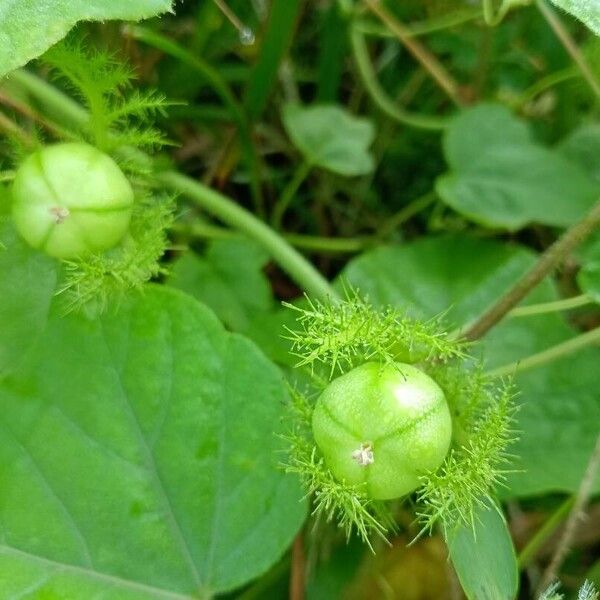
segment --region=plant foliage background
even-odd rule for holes
[[[593,233],[470,350],[492,372],[514,375],[518,406],[504,483],[496,491],[497,510],[481,510],[471,527],[419,538],[413,499],[390,507],[396,528],[388,543],[375,539],[373,549],[310,515],[311,504],[295,475],[284,472],[291,397],[299,390],[310,395],[322,373],[298,364],[290,334],[298,312],[281,306],[281,300],[306,310],[308,298],[356,290],[376,309],[390,307],[415,320],[442,316],[447,332],[465,331],[528,270],[551,244],[591,210],[600,196],[600,11],[596,2],[537,2],[230,0],[224,13],[217,1],[130,0],[81,2],[16,0],[0,6],[0,448],[0,598],[51,599],[330,598],[473,599],[535,598],[600,434],[599,348],[580,337],[600,326],[600,232]],[[83,137],[114,156],[134,183],[140,209],[125,248],[91,262],[60,263],[25,245],[10,222],[10,182],[20,158],[42,143]],[[588,492],[590,519],[571,541],[572,551],[556,572],[566,592],[590,598],[600,581],[599,477]],[[529,369],[527,358],[557,346],[562,349]]]

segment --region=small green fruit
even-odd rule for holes
[[[65,259],[78,257],[90,252],[100,252],[116,246],[128,230],[134,198],[133,191],[129,182],[118,166],[111,158],[90,145],[79,143],[64,143],[46,147],[30,155],[19,167],[13,185],[13,218],[17,230],[30,245],[52,256]]]
[[[416,489],[421,475],[440,466],[448,451],[451,440],[452,428],[450,412],[443,392],[433,379],[414,366],[398,363],[387,365],[372,362],[361,365],[331,382],[320,396],[314,410],[312,424],[314,437],[327,465],[337,479],[353,485],[366,483],[366,494],[375,499],[390,499],[402,496]]]

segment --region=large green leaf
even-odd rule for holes
[[[526,128],[504,107],[491,104],[483,104],[464,111],[454,118],[445,135],[444,150],[451,171],[437,179],[436,188],[444,202],[466,217],[486,226],[516,230],[532,222],[558,226],[566,226],[580,219],[595,201],[600,189],[577,164],[573,163],[562,153],[541,146],[530,140]]]
[[[478,239],[444,237],[423,239],[411,244],[376,249],[350,262],[341,276],[377,304],[400,306],[415,316],[430,317],[448,310],[447,318],[452,325],[463,325],[473,320],[535,262],[535,256],[521,248]],[[520,439],[510,449],[518,458],[513,467],[524,470],[509,477],[509,494],[515,496],[533,495],[549,491],[575,491],[594,445],[600,418],[600,404],[597,393],[597,366],[600,355],[596,349],[590,349],[518,375],[516,381],[520,390],[517,428]],[[572,337],[574,333],[558,315],[547,314],[529,318],[507,319],[486,336],[481,348],[489,365],[494,366],[515,361]],[[527,303],[553,300],[557,297],[552,285],[546,280],[528,296]]]
[[[597,35],[600,35],[600,3],[594,0],[551,0],[555,5],[567,11],[584,23]]]
[[[495,508],[479,509],[477,514],[474,529],[464,525],[448,534],[448,544],[450,556],[465,593],[469,600],[511,600],[516,597],[518,586],[518,568],[515,553],[510,534],[503,516]]]
[[[600,303],[600,253],[597,259],[585,263],[578,274],[577,280],[582,290],[590,296],[595,302]]]
[[[87,20],[101,21],[115,19],[138,21],[171,10],[173,0],[46,0],[42,2],[38,0],[12,0],[7,2],[0,2],[0,77],[21,66],[45,52],[52,45],[64,37],[77,22]]]
[[[188,252],[175,261],[168,280],[169,284],[189,293],[209,306],[230,329],[237,331],[246,331],[250,322],[258,316],[273,309],[274,303],[269,282],[262,270],[268,260],[268,254],[257,244],[245,239],[216,241],[210,244],[203,256]]]
[[[595,182],[600,183],[600,124],[593,123],[582,126],[576,129],[562,141],[559,147],[563,153],[581,166]],[[581,290],[589,295],[596,301],[600,303],[600,232],[595,232],[578,248],[577,253],[581,261],[581,268],[578,273],[577,280]]]
[[[52,299],[55,292],[58,262],[37,251],[32,249],[21,240],[8,220],[0,220],[0,375],[17,363],[45,327]]]
[[[365,175],[374,169],[374,161],[368,149],[374,138],[374,128],[371,122],[366,119],[355,117],[341,107],[334,105],[318,105],[307,107],[290,103],[283,108],[283,121],[288,134],[307,162],[341,175],[350,176]]]
[[[182,292],[149,286],[144,295],[126,302],[117,314],[95,321],[77,317],[53,317],[38,345],[26,362],[0,384],[0,490],[0,587],[4,597],[22,594],[83,600],[103,594],[108,598],[197,598],[238,586],[262,573],[282,555],[303,519],[305,508],[297,481],[277,468],[279,441],[277,437],[287,392],[280,373],[247,339],[226,332],[211,313]]]
[[[600,184],[600,123],[586,123],[573,131],[566,137],[561,142],[558,146],[559,150],[572,161],[577,163],[588,175],[596,183]]]

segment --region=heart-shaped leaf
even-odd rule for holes
[[[169,11],[172,6],[172,0],[121,0],[117,2],[113,0],[47,0],[43,2],[36,0],[14,0],[0,3],[0,77],[21,66],[45,52],[49,47],[64,37],[77,22],[85,20],[97,20],[102,21],[110,19],[131,20],[136,21]]]
[[[117,313],[95,321],[72,315],[65,318],[53,315],[42,339],[23,364],[0,384],[0,486],[0,580],[4,597],[28,595],[86,600],[100,594],[126,599],[188,599],[208,596],[240,585],[264,572],[278,559],[290,543],[306,512],[297,481],[277,468],[280,426],[287,391],[281,374],[247,339],[226,332],[214,316],[193,299],[169,288],[148,287],[143,296],[131,299]]]
[[[374,137],[374,128],[371,122],[365,119],[355,117],[339,106],[333,105],[318,105],[307,107],[295,104],[285,105],[283,112],[283,121],[287,132],[294,144],[302,153],[309,164],[320,167],[344,176],[355,176],[369,174],[374,169],[374,162],[369,149]]]
[[[257,244],[245,239],[234,239],[230,240],[218,240],[211,243],[202,257],[190,252],[186,253],[175,262],[170,271],[169,284],[186,292],[208,305],[226,325],[234,331],[245,332],[251,321],[275,307],[269,282],[262,270],[268,259],[266,252]]]
[[[468,218],[485,226],[517,230],[532,222],[558,226],[566,226],[580,219],[592,205],[600,192],[600,187],[592,181],[582,169],[559,152],[541,146],[530,140],[526,128],[505,107],[489,104],[483,104],[464,111],[454,118],[445,135],[444,148],[446,158],[452,170],[436,180],[436,189],[444,202]]]
[[[600,185],[600,124],[596,123],[586,123],[573,131],[565,138],[561,142],[557,147],[561,152],[572,161],[578,164],[588,175],[595,182]]]

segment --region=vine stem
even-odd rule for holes
[[[337,293],[327,280],[317,271],[315,267],[269,226],[222,194],[201,184],[189,177],[173,171],[169,171],[157,174],[157,180],[167,188],[190,198],[200,207],[224,222],[245,233],[265,248],[270,255],[295,282],[299,285],[310,295],[320,299],[335,299],[339,297]]]
[[[33,147],[35,144],[33,138],[28,133],[7,117],[4,113],[0,112],[0,130],[3,130],[7,136],[13,136],[19,140],[24,145],[29,148]]]
[[[381,229],[377,237],[380,238],[386,238],[402,225],[420,212],[432,204],[437,200],[437,196],[436,192],[432,190],[413,200],[389,218]]]
[[[427,70],[440,87],[457,106],[461,106],[463,103],[460,97],[458,84],[456,82],[441,63],[421,42],[414,38],[409,28],[393,16],[383,5],[379,0],[363,0],[366,5],[390,30],[407,49],[420,64]]]
[[[417,128],[432,130],[443,130],[448,120],[435,116],[430,116],[409,112],[397,105],[386,93],[380,85],[370,59],[364,33],[360,31],[356,21],[350,25],[350,39],[353,56],[359,75],[366,90],[377,107],[385,114],[401,124]]]
[[[552,87],[559,84],[572,79],[581,77],[580,72],[575,67],[571,66],[564,69],[551,73],[540,79],[533,84],[523,92],[510,104],[516,109],[520,110],[529,102],[542,93]]]
[[[494,0],[483,0],[483,13],[486,24],[491,27],[499,25],[511,9],[517,6],[526,4],[527,0],[503,0],[500,6],[496,11],[494,8]]]
[[[518,556],[518,563],[520,570],[527,568],[535,557],[543,545],[548,539],[557,529],[567,516],[574,503],[574,497],[571,496],[564,501],[550,516],[530,539]]]
[[[597,98],[600,99],[600,84],[577,45],[553,9],[550,8],[544,0],[536,0],[537,7],[543,16],[579,69]]]
[[[555,268],[572,250],[594,231],[600,223],[600,200],[592,208],[582,220],[572,226],[552,245],[542,254],[532,269],[528,272],[488,310],[475,321],[467,330],[463,336],[468,340],[475,340],[480,338],[494,326]]]
[[[574,502],[566,522],[564,531],[552,557],[550,563],[543,574],[538,589],[539,593],[549,585],[555,577],[562,564],[575,535],[579,522],[585,513],[586,508],[593,491],[593,487],[600,467],[600,434],[599,434],[585,470],[582,480],[576,493]]]
[[[511,310],[507,315],[511,317],[526,317],[550,313],[570,310],[595,303],[593,299],[585,293],[580,295],[555,301],[542,303],[519,307]]]
[[[299,165],[290,181],[283,191],[273,210],[271,223],[276,229],[280,228],[284,215],[300,187],[309,174],[312,169],[312,164],[308,161],[304,161]]]
[[[579,350],[587,346],[600,343],[600,327],[597,328],[572,338],[564,342],[551,347],[541,352],[534,354],[523,359],[494,369],[485,374],[492,378],[509,376],[515,373],[534,368],[553,361]]]
[[[408,27],[411,37],[421,36],[437,32],[449,28],[456,27],[478,18],[482,15],[481,7],[476,6],[469,7],[421,21],[411,23]],[[367,21],[358,21],[358,26],[361,32],[371,36],[386,38],[395,37],[394,34],[384,27]]]
[[[358,252],[376,245],[376,239],[368,237],[344,238],[312,236],[314,235],[281,232],[282,237],[293,246],[301,249],[330,254]],[[171,230],[199,238],[220,239],[234,239],[244,236],[240,232],[202,222],[196,222],[188,224],[175,224],[171,226]]]

